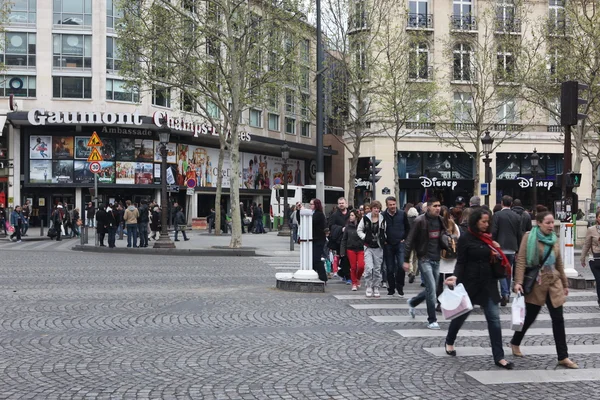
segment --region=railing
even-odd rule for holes
[[[494,124],[493,129],[493,130],[498,131],[502,131],[513,132],[522,130],[522,125],[520,124]]]
[[[476,128],[476,124],[472,123],[452,123],[452,129],[456,130],[465,131],[475,130]]]
[[[496,20],[495,25],[495,31],[501,33],[521,33],[521,20],[517,18],[507,18],[503,19]]]
[[[433,15],[431,14],[409,13],[408,16],[407,27],[413,29],[433,29]]]
[[[406,122],[406,128],[409,129],[430,130],[435,129],[435,123],[431,122]]]
[[[414,68],[409,71],[409,80],[413,81],[424,80],[429,81],[433,80],[433,67],[431,66],[427,66],[429,67],[424,67]]]
[[[560,125],[548,125],[547,128],[547,132],[556,133],[560,133],[563,131],[563,127]]]
[[[470,15],[452,15],[451,20],[451,30],[470,31],[477,31],[477,22],[475,17]]]

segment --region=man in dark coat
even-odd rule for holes
[[[95,215],[96,221],[96,229],[99,239],[100,247],[106,247],[104,244],[104,239],[107,232],[107,223],[108,225],[107,214],[102,204],[98,206],[98,210]]]
[[[86,223],[88,227],[94,227],[94,220],[96,211],[94,206],[92,202],[89,202],[85,209],[86,213]]]
[[[532,220],[530,214],[523,209],[522,203],[520,199],[514,199],[512,209],[521,219],[521,229],[523,235],[525,233],[532,230]]]
[[[329,234],[329,242],[328,247],[336,252],[336,254],[340,254],[343,235],[350,213],[347,207],[347,200],[343,197],[339,197],[337,204],[337,209],[330,217],[328,222]],[[342,257],[339,266],[338,275],[347,281],[351,283],[350,278],[350,266],[347,257]]]

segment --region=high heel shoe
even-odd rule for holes
[[[570,369],[579,369],[579,366],[574,362],[567,358],[558,362],[558,365]]]
[[[446,354],[452,356],[456,356],[457,354],[456,355],[456,350],[453,350],[449,351],[447,347],[449,345],[445,344],[445,350]]]
[[[517,357],[524,357],[524,356],[520,351],[520,350],[519,346],[516,346],[511,343],[510,345],[512,352],[513,355]]]
[[[506,362],[506,364],[502,364],[499,362],[495,362],[495,365],[502,368],[509,370],[511,370],[514,368],[514,364],[511,362],[505,360]]]

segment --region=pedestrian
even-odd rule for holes
[[[179,206],[178,205],[177,211],[175,217],[175,236],[174,241],[179,241],[178,238],[178,232],[181,231],[184,239],[184,241],[188,241],[189,239],[186,235],[187,222],[185,216],[183,212],[183,207]]]
[[[465,234],[468,230],[468,221],[470,217],[470,215],[473,210],[470,208],[465,208],[462,212],[459,222],[459,227],[460,233],[461,235]]]
[[[294,205],[291,212],[291,217],[290,222],[292,230],[292,238],[295,243],[298,243],[298,239],[299,239],[298,235],[300,220],[300,211],[302,207],[302,203],[301,202],[297,202],[294,208]]]
[[[245,226],[246,215],[244,211],[244,206],[243,202],[240,202],[240,214],[241,226],[242,234],[246,233]]]
[[[150,218],[150,213],[148,205],[146,200],[142,200],[141,205],[138,210],[139,217],[138,218],[138,233],[140,242],[138,247],[148,247],[148,226]]]
[[[23,221],[22,222],[23,226],[23,230],[21,236],[27,236],[27,232],[29,228],[29,224],[31,212],[30,200],[26,200],[25,204],[22,208]]]
[[[495,365],[509,370],[513,369],[514,364],[505,359],[502,340],[502,331],[499,312],[500,295],[498,291],[498,279],[494,274],[494,270],[491,264],[492,259],[501,259],[502,266],[508,270],[509,263],[497,244],[493,241],[489,229],[491,214],[489,210],[479,207],[470,215],[468,232],[460,237],[458,244],[458,254],[453,276],[446,279],[445,283],[451,287],[462,282],[473,305],[480,305],[483,309],[487,323],[494,361]],[[445,350],[448,355],[456,356],[454,345],[458,333],[463,324],[471,313],[467,313],[453,319],[449,327],[445,343]]]
[[[216,213],[214,208],[211,208],[211,210],[209,216],[207,217],[208,233],[211,234],[213,229],[215,229],[215,223]],[[254,224],[252,222],[249,230],[252,229]]]
[[[596,211],[596,225],[588,228],[586,235],[584,244],[581,255],[581,263],[582,267],[586,268],[586,258],[591,250],[594,259],[589,262],[590,269],[594,276],[596,284],[595,283],[597,294],[598,304],[600,307],[600,211]]]
[[[441,214],[445,231],[441,239],[446,242],[447,249],[442,251],[440,257],[440,275],[437,282],[436,293],[437,298],[442,292],[445,279],[453,274],[457,260],[457,249],[458,241],[461,235],[458,225],[454,222],[449,209],[445,206],[441,206]],[[441,312],[439,302],[435,311]]]
[[[89,202],[85,209],[86,213],[86,218],[87,226],[92,228],[96,225],[94,225],[95,219],[95,213],[96,211],[94,206],[92,202]]]
[[[328,228],[330,233],[328,246],[335,254],[340,255],[342,237],[349,217],[349,211],[347,207],[347,201],[343,196],[337,199],[337,208],[331,215],[328,221]],[[350,273],[350,265],[347,258],[341,258],[339,262],[337,275],[348,284],[352,284]]]
[[[416,296],[408,300],[409,310],[409,315],[415,318],[416,314],[415,308],[425,300],[427,305],[428,321],[428,329],[440,329],[437,319],[436,312],[436,285],[439,278],[439,271],[441,255],[441,251],[444,247],[441,238],[441,234],[442,230],[447,229],[444,225],[440,213],[441,206],[440,201],[432,196],[427,202],[427,212],[416,218],[413,226],[405,243],[405,261],[404,266],[405,270],[410,270],[409,257],[407,256],[413,249],[417,252],[418,266],[425,289]]]
[[[364,246],[363,241],[358,234],[357,229],[361,219],[358,211],[354,210],[349,212],[349,216],[343,235],[340,250],[340,256],[343,258],[348,258],[352,283],[351,291],[357,291],[360,287],[360,281],[363,274],[365,265],[364,254]]]
[[[521,228],[522,234],[531,231],[532,227],[532,219],[530,214],[523,209],[522,203],[520,199],[514,199],[512,207],[512,210],[518,214],[521,220]]]
[[[21,243],[21,234],[23,227],[23,217],[21,208],[18,204],[11,213],[10,218],[10,222],[13,227],[14,231],[10,236],[10,240],[13,241],[14,238],[17,243]]]
[[[127,208],[124,212],[124,217],[123,217],[126,228],[127,234],[127,248],[138,248],[137,242],[138,232],[138,224],[137,220],[139,216],[139,210],[134,206],[130,200],[127,200],[126,203]]]
[[[106,225],[108,233],[108,248],[116,248],[115,240],[116,242],[116,235],[117,229],[120,224],[120,215],[117,207],[112,207],[110,211],[107,211],[106,215],[106,219],[107,223]]]
[[[72,232],[70,232],[70,230],[72,226],[72,214],[69,210],[68,204],[65,202],[63,203],[64,215],[63,225],[64,227],[64,233],[66,238],[71,238],[72,236]]]
[[[360,222],[357,229],[357,233],[364,243],[365,274],[364,274],[366,290],[365,297],[380,297],[379,288],[382,282],[381,271],[381,267],[383,263],[383,248],[386,241],[386,224],[385,219],[379,214],[382,207],[380,201],[373,201],[370,206],[371,212],[363,217]]]
[[[327,221],[323,209],[322,203],[320,199],[312,199],[309,204],[313,212],[312,223],[313,251],[313,268],[317,273],[320,280],[326,283],[327,279],[327,276],[324,264],[321,256],[323,252],[318,249],[324,249],[327,241],[325,230],[327,229]]]
[[[546,211],[536,214],[537,225],[524,235],[518,254],[514,289],[515,293],[523,293],[523,286],[525,269],[539,267],[539,274],[530,293],[525,295],[526,309],[524,325],[520,332],[515,332],[510,343],[513,354],[518,357],[523,357],[519,346],[528,329],[534,322],[542,306],[546,303],[552,322],[552,329],[558,357],[558,365],[572,369],[577,369],[578,365],[569,359],[563,313],[563,306],[569,293],[567,280],[560,251],[560,245],[554,230],[554,217],[550,212]]]
[[[63,207],[59,202],[56,207],[51,216],[53,224],[53,228],[55,229],[56,233],[56,239],[57,241],[61,241],[62,230],[64,215],[65,215]]]
[[[107,213],[105,209],[103,204],[100,204],[95,214],[96,224],[96,233],[98,234],[99,246],[102,247],[106,247],[104,243],[105,236],[108,231],[107,229],[108,221]]]
[[[125,209],[124,208],[122,202],[119,202],[118,207],[117,205],[117,210],[119,214],[119,220],[120,222],[117,229],[117,234],[119,237],[118,241],[119,240],[124,240],[124,237],[123,239],[125,225],[124,216]]]
[[[1,228],[4,232],[4,235],[7,236],[7,232],[6,221],[7,223],[6,215],[6,211],[3,203],[0,203],[0,220]]]
[[[481,207],[481,198],[478,196],[472,196],[469,202],[470,208],[476,209]]]
[[[410,284],[414,283],[415,279],[419,274],[418,263],[418,259],[414,250],[410,252],[409,259],[410,268],[408,272],[409,278],[409,282]],[[412,229],[414,222],[419,215],[419,213],[414,206],[409,208],[407,212],[407,216],[409,221],[410,229]]]
[[[156,236],[159,231],[160,231],[161,227],[161,216],[160,209],[157,205],[155,206],[154,206],[152,211],[150,228],[152,233],[151,238],[151,239],[156,241],[157,240]]]
[[[80,219],[80,212],[79,208],[75,208],[73,211],[72,216],[72,228],[73,236],[79,237],[81,236],[80,227],[82,223]]]
[[[386,205],[386,210],[381,214],[385,220],[386,234],[386,240],[384,246],[384,258],[387,269],[387,282],[388,296],[393,296],[397,290],[399,297],[404,298],[404,289],[406,271],[403,270],[404,254],[404,246],[405,240],[410,231],[410,223],[407,214],[402,210],[398,209],[395,196],[390,196],[385,199]]]
[[[515,259],[523,234],[521,230],[521,218],[511,209],[513,201],[512,196],[504,195],[501,200],[502,209],[494,213],[492,221],[492,239],[500,244],[502,251],[506,256],[511,266],[511,271],[514,267]],[[504,279],[500,279],[501,291],[501,306],[505,306],[509,303],[512,277],[509,275]]]

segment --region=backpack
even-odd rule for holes
[[[457,239],[453,236],[443,231],[441,239],[446,248],[441,250],[441,258],[448,260],[449,259],[457,259]]]

